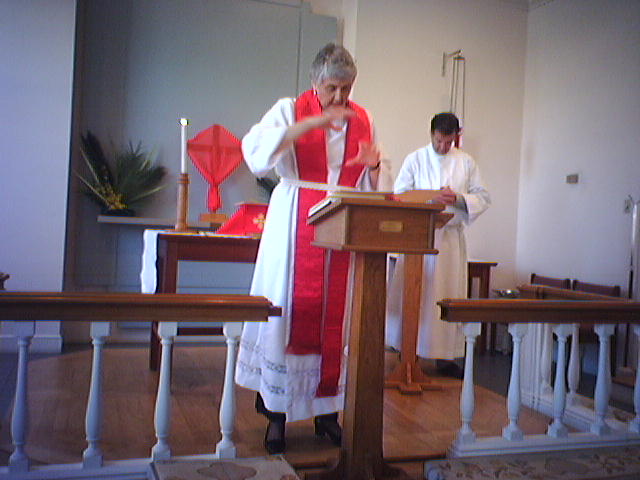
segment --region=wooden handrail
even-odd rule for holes
[[[625,301],[625,298],[579,291],[547,286],[527,284],[517,286],[522,298],[549,299],[584,300],[598,300],[621,301]]]
[[[32,320],[115,321],[167,321],[178,322],[193,321],[212,322],[257,321],[266,320],[268,316],[281,316],[281,308],[274,306],[265,297],[246,295],[169,294],[114,293],[76,292],[0,292],[0,320]]]
[[[567,300],[495,299],[444,299],[436,303],[441,307],[441,319],[450,322],[527,323],[589,323],[606,324],[625,323],[640,324],[640,302],[625,300],[587,300],[583,301]]]

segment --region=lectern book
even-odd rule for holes
[[[354,190],[338,190],[329,192],[327,196],[321,201],[316,204],[309,209],[308,216],[312,216],[326,206],[340,198],[370,199],[379,200],[393,200],[412,203],[428,203],[433,202],[434,198],[441,192],[438,190],[417,189],[397,194],[386,191],[377,191],[365,192]]]
[[[309,217],[321,210],[326,206],[342,198],[368,199],[375,200],[392,200],[394,195],[392,192],[376,191],[339,190],[328,192],[328,195],[322,200],[310,208],[308,214]]]
[[[410,190],[402,193],[394,194],[392,199],[404,202],[421,203],[428,203],[434,201],[434,199],[440,192],[440,190],[418,189],[414,190]]]

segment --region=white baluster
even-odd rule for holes
[[[569,391],[567,399],[567,405],[578,405],[579,403],[577,390],[579,385],[581,370],[581,365],[579,347],[580,347],[579,340],[579,324],[573,324],[571,338],[571,344],[567,376]]]
[[[219,414],[219,420],[222,437],[217,445],[215,454],[217,458],[236,458],[236,449],[232,438],[234,427],[236,408],[236,403],[234,377],[235,376],[237,347],[243,326],[242,323],[230,323],[224,323],[223,330],[226,339],[227,347],[225,374]]]
[[[171,402],[170,394],[171,372],[171,353],[173,340],[177,332],[177,322],[159,322],[158,333],[161,339],[162,348],[159,381],[155,410],[155,426],[157,442],[152,449],[151,455],[153,460],[160,460],[171,458],[171,453],[168,441],[170,430]]]
[[[599,344],[598,370],[594,398],[595,419],[590,428],[591,432],[601,436],[611,432],[611,428],[606,424],[605,419],[609,403],[611,388],[610,349],[610,336],[615,332],[615,325],[611,324],[607,325],[600,324],[595,326],[594,329],[598,336]]]
[[[29,413],[28,410],[28,393],[27,389],[28,381],[28,349],[35,331],[35,322],[31,321],[17,321],[12,323],[11,327],[13,334],[17,337],[18,355],[18,362],[16,380],[16,387],[11,426],[11,434],[14,447],[14,450],[9,459],[8,466],[10,472],[27,472],[29,469],[29,460],[25,453],[24,447],[25,447]]]
[[[572,324],[561,324],[553,327],[553,331],[557,337],[558,348],[557,353],[556,373],[554,385],[554,391],[553,410],[554,420],[547,430],[547,435],[558,438],[567,436],[568,432],[562,421],[565,409],[566,393],[565,381],[566,377],[565,373],[566,365],[566,344],[568,335],[572,332]]]
[[[523,439],[523,433],[517,424],[521,406],[521,392],[520,371],[521,349],[522,340],[528,329],[528,324],[509,324],[508,330],[512,337],[513,343],[513,349],[511,375],[508,392],[508,410],[509,424],[504,428],[502,433],[504,438],[513,441]]]
[[[632,420],[629,425],[629,431],[636,433],[640,433],[640,365],[640,355],[638,355],[636,369],[636,376],[634,388],[634,404],[635,416]],[[633,325],[633,331],[637,338],[639,345],[640,343],[640,325]]]
[[[541,364],[540,363],[541,383],[542,381],[541,392],[544,396],[552,393],[551,382],[551,375],[552,353],[553,341],[551,325],[547,324],[543,325],[542,341]]]
[[[96,321],[91,324],[91,335],[93,347],[93,355],[90,386],[85,420],[86,438],[88,445],[83,454],[83,466],[86,468],[97,468],[103,466],[103,454],[100,447],[101,430],[103,417],[102,398],[102,374],[103,346],[105,342],[105,338],[111,334],[111,327],[109,322],[100,322]]]
[[[476,436],[471,427],[475,408],[473,368],[473,355],[476,338],[481,332],[481,323],[464,323],[463,330],[466,340],[466,350],[463,381],[460,402],[460,408],[462,424],[456,436],[455,442],[459,444],[465,444],[475,442]]]

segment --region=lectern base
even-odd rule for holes
[[[444,385],[435,382],[427,376],[416,362],[401,362],[386,379],[384,384],[385,388],[397,388],[403,394],[420,394],[423,390],[440,391],[444,389]]]
[[[381,463],[378,473],[374,472],[371,463],[365,464],[361,470],[349,473],[346,472],[345,463],[341,462],[334,467],[326,471],[310,473],[303,476],[304,480],[383,480],[387,479],[400,480],[413,480],[415,479],[402,470],[391,466],[384,462]]]

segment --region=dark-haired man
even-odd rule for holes
[[[439,255],[425,255],[424,260],[417,353],[420,357],[438,360],[453,376],[460,376],[461,372],[459,365],[449,362],[464,356],[464,340],[461,324],[440,321],[436,301],[444,298],[465,298],[467,294],[467,256],[464,229],[490,206],[490,195],[484,186],[476,163],[469,155],[452,145],[460,131],[459,121],[453,113],[444,112],[433,116],[430,127],[431,143],[408,155],[404,161],[394,185],[394,193],[400,193],[415,189],[441,190],[435,201],[446,204],[446,212],[455,214],[445,227],[436,231],[435,245],[439,251]],[[399,349],[401,344],[402,304],[402,290],[404,270],[404,255],[400,255],[389,288],[387,312],[386,344]]]

